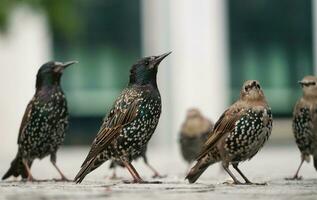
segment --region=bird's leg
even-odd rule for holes
[[[304,157],[302,157],[302,159],[298,168],[294,176],[290,178],[284,178],[287,180],[300,180],[303,178],[300,176],[298,176],[298,174],[301,168],[304,161]]]
[[[229,169],[228,166],[228,164],[223,163],[222,165],[225,171],[230,175],[234,182],[234,184],[242,184],[233,174]]]
[[[167,177],[159,174],[161,173],[158,173],[158,171],[148,163],[147,159],[144,155],[144,162],[149,169],[150,167],[150,170],[155,174],[151,177],[154,178],[164,178]]]
[[[154,181],[148,182],[150,181],[144,181],[139,175],[135,169],[130,162],[125,161],[121,161],[128,170],[132,176],[134,180],[133,181],[132,183],[136,183],[149,184],[160,184],[163,183],[158,181]],[[123,181],[126,183],[130,183],[132,182]]]
[[[133,178],[133,183],[142,183],[144,182],[135,169],[130,162],[124,161],[121,162],[124,164],[124,165],[128,170],[132,176]]]
[[[59,168],[56,163],[56,154],[51,154],[50,160],[53,165],[60,175],[61,177],[61,179],[53,179],[56,181],[70,181],[70,180],[66,178],[66,177]]]
[[[158,173],[158,171],[153,168],[150,164],[146,163],[146,164],[151,170],[154,174],[152,177],[153,178],[164,178],[167,176],[165,175],[160,175],[160,173]]]
[[[113,172],[111,176],[110,177],[111,180],[116,180],[118,178],[116,174],[116,169],[114,166],[113,171]]]
[[[233,166],[233,168],[238,172],[245,181],[245,184],[250,185],[266,185],[266,183],[252,183],[241,171],[238,167],[238,164],[236,163],[231,165]]]
[[[28,174],[27,181],[28,181],[32,182],[37,180],[33,178],[30,168],[28,164],[28,161],[24,159],[22,161],[24,166],[25,166],[26,169]]]

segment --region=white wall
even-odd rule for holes
[[[45,16],[37,11],[32,10],[28,7],[20,6],[13,11],[9,18],[8,26],[6,31],[0,33],[0,91],[2,91],[0,107],[0,119],[1,123],[0,128],[0,140],[1,152],[15,155],[17,148],[17,140],[18,132],[21,120],[28,101],[32,98],[35,87],[35,77],[38,68],[51,57],[51,41]]]
[[[160,67],[159,78],[159,85],[163,98],[163,112],[157,133],[167,137],[160,137],[159,143],[175,142],[181,124],[185,116],[186,110],[191,107],[198,107],[210,118],[216,120],[227,106],[228,98],[228,63],[226,38],[227,29],[226,20],[225,1],[221,0],[175,0],[171,1],[165,0],[158,1],[154,0],[142,0],[143,39],[144,55],[149,55],[162,53],[170,50],[174,52],[164,61],[164,65]]]
[[[169,9],[168,0],[153,1],[143,0],[142,3],[142,44],[143,56],[159,55],[168,52],[172,50],[170,46],[169,39],[170,36],[169,31],[169,13],[167,12]],[[172,123],[171,119],[173,113],[169,112],[172,108],[171,89],[171,78],[172,76],[170,66],[171,68],[171,63],[174,52],[162,61],[159,67],[158,80],[158,86],[160,90],[162,98],[162,112],[160,122],[151,142],[158,145],[158,141],[163,142],[170,143],[173,142],[169,140],[165,140],[171,132]]]

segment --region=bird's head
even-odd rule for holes
[[[39,88],[43,86],[48,86],[59,85],[60,83],[60,79],[63,73],[64,69],[73,64],[77,63],[77,61],[72,61],[63,63],[61,62],[50,61],[42,65],[38,71],[37,76],[36,84],[36,88]]]
[[[156,77],[159,65],[164,58],[168,56],[171,52],[170,52],[157,56],[152,56],[143,58],[133,65],[130,71],[130,80],[129,84],[132,85],[132,84],[145,85],[151,83],[155,84],[156,86]]]
[[[242,100],[249,101],[261,101],[265,99],[264,94],[261,88],[260,83],[256,80],[248,80],[246,81],[245,81],[241,89],[240,93],[240,97]]]
[[[300,81],[299,82],[299,83],[301,86],[305,97],[316,97],[317,95],[317,77],[313,76],[306,76]]]
[[[187,119],[199,118],[203,116],[202,115],[200,111],[196,108],[192,108],[188,110],[186,116]]]

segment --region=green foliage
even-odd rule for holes
[[[7,27],[7,21],[9,16],[11,12],[16,6],[23,5],[27,5],[36,10],[38,9],[42,10],[46,13],[51,29],[58,32],[65,40],[71,40],[79,31],[80,33],[81,26],[78,13],[76,9],[76,5],[74,0],[0,0],[0,30],[5,31]]]
[[[0,30],[4,30],[5,29],[7,24],[6,21],[7,23],[7,18],[14,4],[14,0],[10,1],[11,0],[3,0],[1,1],[0,2]]]

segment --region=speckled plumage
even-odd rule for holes
[[[159,92],[149,86],[133,86],[125,89],[119,97],[109,115],[104,121],[103,127],[114,126],[111,124],[114,118],[120,118],[121,113],[129,112],[129,109],[133,109],[131,119],[125,123],[129,125],[123,125],[120,132],[116,138],[115,142],[112,142],[108,145],[99,153],[94,162],[95,164],[94,168],[97,167],[105,161],[109,159],[120,162],[122,157],[126,158],[130,163],[135,158],[141,155],[142,149],[147,143],[151,137],[158,123],[161,111],[161,100]],[[90,158],[88,156],[87,162]],[[97,139],[99,134],[98,132]]]
[[[203,145],[207,139],[208,135],[212,131],[214,124],[208,119],[204,117],[198,109],[188,109],[186,118],[181,128],[180,133],[179,139],[181,151],[183,158],[189,163],[193,162],[197,157]]]
[[[297,102],[294,108],[293,117],[293,123],[292,125],[296,143],[301,153],[301,162],[299,167],[295,174],[291,179],[298,179],[302,178],[298,175],[300,169],[305,159],[308,163],[310,160],[310,156],[312,155],[314,159],[314,165],[317,171],[317,77],[311,76],[305,76],[300,83],[303,89],[303,95]]]
[[[192,168],[186,178],[192,183],[196,181],[205,170],[212,164],[221,161],[224,168],[233,179],[235,184],[243,184],[236,179],[229,169],[229,164],[231,164],[243,178],[247,182],[244,184],[251,184],[251,183],[238,168],[239,163],[250,159],[261,149],[270,136],[272,128],[272,115],[271,110],[266,101],[258,81],[249,80],[245,82],[241,90],[240,99],[227,109],[216,123],[213,131],[204,145],[201,152],[198,157],[196,165]]]
[[[38,91],[35,96],[30,103],[31,108],[29,113],[27,114],[29,122],[26,125],[20,135],[18,143],[19,143],[19,149],[23,158],[28,158],[29,160],[33,160],[37,158],[41,159],[53,152],[55,153],[64,140],[66,130],[68,126],[68,115],[67,104],[66,99],[63,92],[59,86],[52,88],[48,89],[44,89],[44,91]]]
[[[141,155],[143,151],[155,130],[158,123],[161,112],[161,99],[159,91],[157,87],[156,78],[157,70],[159,63],[169,54],[164,54],[161,56],[154,56],[145,58],[141,60],[132,67],[130,77],[130,81],[128,87],[123,90],[121,94],[116,100],[109,114],[105,119],[93,143],[90,151],[82,165],[81,169],[75,178],[75,182],[80,183],[86,175],[108,160],[122,162],[132,175],[135,182],[142,182],[142,180],[131,164],[131,161]]]
[[[53,62],[48,62],[41,67],[37,75],[36,92],[34,96],[27,106],[19,131],[18,142],[18,151],[16,159],[11,163],[11,167],[7,173],[2,177],[5,179],[12,175],[16,177],[20,175],[24,178],[28,178],[30,180],[34,180],[30,172],[30,168],[34,159],[41,159],[49,155],[51,156],[51,160],[53,164],[57,169],[60,172],[56,165],[56,153],[58,149],[63,142],[68,125],[68,115],[67,102],[61,87],[60,84],[60,79],[63,72],[64,68],[74,63],[74,62],[65,63]],[[62,173],[61,174],[62,178],[66,179]]]

